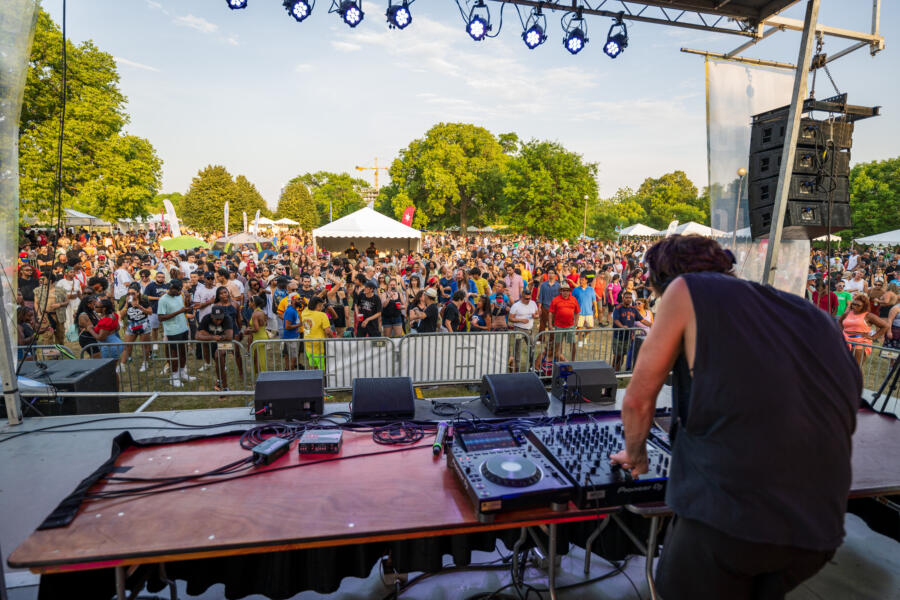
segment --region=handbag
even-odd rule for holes
[[[77,342],[79,338],[79,333],[77,325],[73,321],[67,328],[65,333],[65,337],[68,342]]]

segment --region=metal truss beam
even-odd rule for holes
[[[846,39],[854,41],[865,42],[875,48],[875,52],[882,50],[884,47],[884,38],[876,32],[874,33],[865,33],[817,24],[815,33]],[[784,17],[777,15],[764,20],[765,25],[797,31],[803,31],[804,21]]]
[[[796,65],[789,63],[785,63],[774,61],[736,56],[728,56],[727,54],[698,50],[687,48],[680,48],[681,52],[709,57],[719,59],[756,65],[787,69],[792,70],[796,70]]]

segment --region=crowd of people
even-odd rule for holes
[[[166,345],[170,383],[177,388],[195,376],[187,371],[187,341],[196,339],[201,370],[215,368],[219,387],[228,387],[221,349],[256,340],[343,337],[398,337],[411,333],[501,331],[514,330],[530,336],[545,329],[557,332],[539,359],[546,364],[565,354],[574,360],[588,329],[613,327],[613,367],[630,366],[634,338],[644,335],[653,324],[655,301],[642,260],[653,240],[587,241],[552,240],[522,235],[463,236],[446,233],[423,234],[420,252],[405,253],[371,245],[357,250],[352,243],[340,253],[314,249],[310,236],[297,230],[281,234],[263,247],[166,252],[156,231],[137,231],[113,234],[71,230],[58,237],[44,230],[22,229],[18,269],[18,338],[21,359],[29,359],[29,344],[76,344],[92,356],[118,358],[122,369],[129,360],[140,361],[139,371],[148,370],[154,341],[186,342]],[[827,258],[821,250],[811,253],[808,299],[835,317],[862,364],[875,342],[900,348],[900,320],[898,251],[849,249]],[[287,368],[297,368],[303,362],[314,369],[325,364],[322,343],[284,344]],[[267,369],[264,351],[251,356],[257,370]]]

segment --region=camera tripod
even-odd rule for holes
[[[873,410],[882,414],[885,414],[887,407],[887,403],[896,390],[900,381],[900,358],[894,360],[893,366],[891,368],[872,399],[871,404]],[[881,409],[878,409],[877,404],[880,398],[882,401]],[[882,400],[882,394],[885,394]]]

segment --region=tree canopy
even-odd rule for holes
[[[463,123],[439,123],[431,128],[422,138],[414,140],[401,151],[390,167],[391,184],[383,188],[379,204],[380,209],[399,218],[409,204],[417,208],[413,226],[418,227],[442,228],[458,224],[464,232],[468,225],[486,225],[500,213],[503,200],[503,175],[509,157],[496,137],[485,128]],[[505,149],[510,150],[515,146],[517,138],[504,136]]]
[[[256,210],[260,210],[262,216],[269,216],[269,211],[262,197],[251,182],[239,174],[235,180],[223,165],[210,165],[200,171],[193,179],[189,189],[182,199],[181,206],[181,217],[187,226],[202,231],[224,231],[224,205],[227,200],[230,204],[229,209],[229,232],[238,232],[243,230],[242,211],[247,213],[249,226],[255,216]]]
[[[368,182],[345,173],[335,173],[323,171],[312,173],[307,173],[297,178],[308,186],[317,215],[315,226],[320,226],[342,217],[362,208],[365,204],[360,192],[369,187]]]
[[[890,159],[857,164],[850,170],[850,199],[852,226],[849,232],[853,237],[862,237],[900,228],[900,157]]]
[[[297,221],[302,229],[309,231],[317,226],[319,218],[316,206],[305,183],[300,176],[294,178],[282,189],[275,214],[275,218],[289,218]]]
[[[126,99],[119,89],[119,77],[113,57],[99,49],[90,40],[78,45],[66,41],[67,71],[65,124],[63,133],[62,196],[64,206],[74,206],[108,219],[148,215],[147,206],[158,190],[161,178],[161,163],[149,141],[122,132],[128,120],[125,108]],[[39,10],[24,91],[22,112],[19,124],[19,157],[20,199],[25,212],[38,216],[48,216],[58,192],[56,173],[60,127],[62,76],[62,38],[60,30],[44,10]]]

